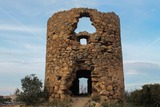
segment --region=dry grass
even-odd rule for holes
[[[4,107],[22,107],[19,105],[7,105],[5,106],[1,106]]]

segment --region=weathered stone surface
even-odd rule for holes
[[[103,107],[99,104],[101,103],[97,103],[96,102],[95,107]]]
[[[89,105],[90,107],[91,105],[91,107],[95,105],[97,103],[95,101],[91,101]]]
[[[113,89],[113,87],[111,85],[107,87],[107,91],[112,91]]]
[[[48,21],[47,36],[46,67],[45,88],[49,91],[50,100],[57,98],[63,99],[68,96],[72,97],[72,95],[76,95],[79,90],[79,78],[82,77],[88,78],[88,94],[96,94],[100,95],[101,99],[108,101],[123,101],[124,85],[124,80],[123,73],[121,45],[120,34],[120,26],[119,17],[113,12],[105,13],[99,12],[95,9],[81,8],[74,8],[67,11],[63,11],[56,13],[51,17],[50,17]],[[93,26],[95,27],[96,31],[95,33],[90,33],[85,31],[83,32],[76,33],[75,30],[77,26],[79,19],[83,17],[89,17],[91,20]],[[80,42],[80,38],[84,38],[88,41],[86,45],[82,45]]]
[[[104,90],[100,92],[100,95],[109,95],[109,91]]]

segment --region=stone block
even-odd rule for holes
[[[108,86],[107,89],[108,91],[112,91],[113,89],[113,87],[112,86]]]

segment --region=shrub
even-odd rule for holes
[[[70,101],[66,99],[62,101],[61,101],[58,99],[53,99],[53,101],[44,106],[55,107],[70,107],[71,106],[71,102]]]
[[[47,92],[43,91],[42,88],[42,82],[37,78],[38,77],[34,75],[36,74],[32,74],[28,76],[26,76],[22,79],[21,80],[22,90],[21,92],[18,88],[15,93],[17,97],[17,101],[23,102],[24,103],[28,105],[36,105],[42,102],[42,100],[43,102],[46,97],[47,99]]]
[[[142,89],[136,90],[130,93],[130,94],[127,99],[127,101],[133,103],[137,105],[142,105],[146,107],[152,107],[150,106],[155,107],[160,106],[160,84],[148,84],[143,86],[142,85]]]
[[[109,104],[106,102],[102,102],[101,106],[102,104],[102,107],[109,107]]]
[[[102,102],[101,106],[102,104],[102,107],[124,107],[124,106],[123,102],[121,105],[121,103],[111,102]],[[127,107],[128,107],[128,106],[127,105]]]
[[[96,102],[99,102],[100,100],[100,95],[96,94],[92,95],[91,99]]]

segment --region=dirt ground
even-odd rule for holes
[[[5,106],[1,106],[4,107],[20,107],[20,105],[7,105]]]

